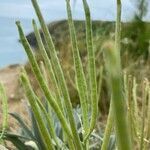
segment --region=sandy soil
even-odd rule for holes
[[[6,92],[8,99],[8,106],[9,112],[16,112],[21,115],[21,116],[26,118],[27,114],[27,112],[25,108],[25,104],[23,99],[19,99],[19,95],[18,97],[17,93],[19,89],[19,75],[21,68],[21,66],[17,65],[12,65],[0,70],[0,82],[4,84]],[[19,127],[18,126],[12,117],[9,114],[9,120],[8,118],[10,129],[13,130],[17,131],[15,130]],[[0,105],[0,116],[2,115],[1,106],[1,102]],[[2,122],[2,117],[0,117],[0,125]]]
[[[14,66],[9,66],[5,68],[0,70],[0,82],[4,84],[8,98],[10,99],[14,99],[16,88],[17,90],[19,76],[20,68],[20,66],[18,65],[12,65]]]

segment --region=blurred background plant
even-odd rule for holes
[[[136,9],[135,15],[134,13],[133,18],[131,21],[131,23],[128,27],[127,30],[123,30],[123,36],[126,36],[129,40],[130,41],[127,45],[127,48],[129,52],[132,56],[131,57],[136,59],[136,60],[140,57],[138,56],[143,56],[145,61],[147,61],[149,59],[150,55],[149,48],[150,42],[149,44],[150,38],[150,23],[146,24],[144,17],[145,17],[148,11],[148,1],[146,0],[135,0],[131,2],[135,3],[134,4]]]

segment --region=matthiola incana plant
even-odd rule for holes
[[[34,91],[27,72],[23,68],[22,70],[20,79],[30,106],[29,106],[31,118],[31,127],[27,126],[19,114],[10,113],[20,124],[22,131],[21,135],[10,134],[9,132],[5,132],[7,116],[7,106],[6,99],[3,88],[0,85],[0,91],[3,98],[4,122],[3,127],[0,132],[0,138],[3,140],[10,140],[18,149],[25,150],[23,149],[49,150],[62,149],[79,150],[100,149],[105,150],[109,149],[130,150],[134,149],[134,143],[138,143],[135,145],[142,150],[143,149],[149,148],[150,126],[145,124],[145,113],[149,122],[150,118],[150,89],[148,80],[146,78],[143,83],[142,106],[142,122],[133,120],[138,116],[138,107],[136,82],[136,78],[134,76],[132,79],[122,72],[120,55],[121,45],[120,47],[121,35],[121,0],[116,0],[117,8],[116,28],[115,35],[115,41],[106,41],[102,47],[105,66],[104,64],[106,78],[108,79],[108,89],[111,96],[109,112],[106,126],[104,132],[98,129],[98,114],[99,116],[98,108],[99,90],[102,84],[98,85],[96,78],[96,74],[100,71],[100,83],[101,83],[103,72],[102,66],[96,67],[94,45],[93,46],[92,24],[90,12],[88,4],[86,0],[82,0],[85,14],[86,37],[87,57],[87,71],[88,81],[86,78],[78,47],[78,42],[76,37],[76,33],[70,4],[70,0],[66,0],[66,7],[68,18],[68,22],[72,48],[72,57],[74,64],[74,70],[75,78],[74,84],[77,90],[80,102],[80,104],[77,108],[73,108],[71,100],[61,64],[60,60],[58,58],[53,41],[36,0],[31,0],[40,24],[44,39],[44,43],[43,41],[35,20],[32,21],[33,28],[43,62],[39,63],[36,59],[36,57],[25,35],[22,27],[19,21],[16,22],[21,42],[26,52],[32,69],[43,95],[42,98]],[[55,91],[50,88],[49,83],[51,83]],[[146,108],[146,102],[148,102],[148,106]]]

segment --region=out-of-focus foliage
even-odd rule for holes
[[[129,25],[128,30],[124,30],[123,33],[124,34],[131,40],[132,40],[129,44],[128,46],[129,52],[133,52],[134,56],[134,58],[138,58],[139,56],[143,55],[146,60],[147,60],[149,56],[149,52],[150,36],[150,24],[146,24],[146,22],[144,22],[144,18],[146,15],[148,11],[148,0],[133,0],[133,4],[135,5],[136,11],[134,15],[133,13],[133,19],[130,21],[133,22]]]

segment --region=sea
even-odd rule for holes
[[[37,20],[34,10],[31,3],[31,0],[0,0],[0,68],[2,68],[12,64],[23,64],[27,61],[27,57],[24,50],[22,46],[19,42],[19,38],[17,29],[15,23],[16,21],[20,20],[26,35],[31,32],[33,31],[31,20],[33,19]],[[116,0],[88,0],[89,6],[90,4],[91,15],[93,20],[115,20],[116,16]],[[38,0],[39,5],[47,23],[49,23],[53,21],[58,20],[67,19],[66,10],[65,0]],[[135,2],[139,0],[122,0],[122,6],[123,4],[122,11],[122,20],[125,21],[129,21],[133,18],[133,14],[136,12],[138,13],[135,6]],[[84,19],[84,14],[82,4],[82,0],[71,0],[71,4],[73,16],[74,19]],[[148,13],[145,17],[144,19],[150,21],[150,11],[148,11]],[[148,4],[148,8],[150,8],[150,1]]]

